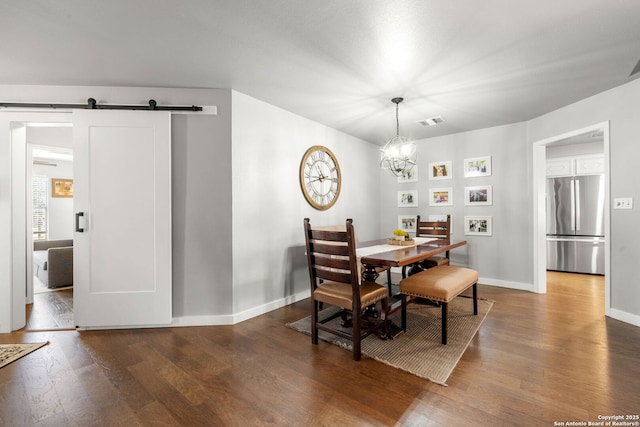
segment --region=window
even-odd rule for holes
[[[33,214],[32,224],[33,234],[33,240],[47,240],[48,220],[47,214],[48,202],[48,197],[47,186],[48,178],[44,175],[32,175],[32,192]]]

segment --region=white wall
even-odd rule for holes
[[[635,201],[633,210],[618,210],[612,209],[610,214],[611,230],[610,242],[611,246],[611,308],[616,311],[616,317],[640,325],[640,272],[636,267],[640,254],[640,229],[637,225],[640,206],[640,196],[635,159],[640,158],[640,119],[640,78],[629,83],[544,115],[528,122],[528,141],[530,145],[538,141],[603,122],[610,121],[610,199],[618,197],[632,197]]]
[[[382,217],[380,235],[387,235],[398,226],[398,214],[411,214],[426,217],[431,214],[452,214],[452,222],[453,240],[467,240],[467,245],[451,252],[452,264],[468,266],[479,271],[482,283],[528,290],[533,290],[532,242],[531,237],[531,202],[530,161],[527,150],[526,123],[515,124],[438,137],[417,141],[418,155],[418,183],[398,183],[395,177],[382,173],[380,195]],[[493,196],[493,206],[468,206],[464,204],[464,187],[492,184]],[[492,156],[492,175],[487,177],[464,178],[463,159],[484,156]],[[493,236],[464,235],[464,216],[471,215],[492,216]],[[429,188],[451,187],[453,191],[453,206],[429,206]],[[453,178],[449,180],[428,180],[429,163],[451,160]],[[403,189],[418,189],[419,206],[415,208],[397,208],[397,191]]]
[[[355,138],[240,93],[232,91],[233,115],[233,272],[234,312],[244,319],[258,308],[274,308],[290,301],[308,297],[310,290],[304,246],[303,219],[309,217],[313,225],[343,224],[347,218],[352,218],[360,240],[378,238],[379,220],[379,147]],[[338,201],[331,209],[324,211],[314,210],[305,200],[299,184],[299,166],[305,151],[312,145],[325,145],[336,155],[342,171],[342,189]]]

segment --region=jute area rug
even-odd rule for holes
[[[49,342],[41,342],[39,343],[13,344],[0,344],[0,368],[1,368],[22,357],[34,351],[47,344]]]
[[[381,340],[377,335],[371,335],[361,342],[363,355],[379,361],[388,365],[445,386],[448,378],[486,317],[494,302],[489,300],[478,299],[478,315],[474,317],[472,299],[460,296],[449,303],[448,320],[448,345],[441,345],[441,308],[422,304],[409,304],[407,312],[407,331],[391,340]],[[320,330],[318,338],[351,351],[352,342]],[[286,325],[310,336],[310,315],[295,322]],[[401,326],[400,309],[390,317],[396,325]],[[323,319],[335,306],[322,311],[319,318]],[[340,323],[339,318],[332,321],[334,327]]]

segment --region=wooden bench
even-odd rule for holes
[[[478,314],[477,305],[477,292],[478,272],[472,269],[447,265],[441,265],[419,272],[400,281],[400,293],[414,298],[423,298],[440,303],[442,310],[442,344],[447,345],[447,319],[448,303],[461,293],[470,287],[473,287],[473,303],[474,315]],[[402,298],[402,329],[406,331],[407,298]]]

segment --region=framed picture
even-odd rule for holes
[[[492,176],[492,167],[491,156],[486,156],[484,157],[478,157],[474,158],[464,159],[464,176],[467,177]]]
[[[467,235],[492,236],[492,216],[464,216],[464,225],[465,229],[464,234]]]
[[[404,190],[402,191],[398,191],[397,195],[398,199],[398,207],[418,207],[418,190]]]
[[[452,161],[441,161],[439,162],[429,163],[429,180],[452,179]]]
[[[398,228],[403,230],[407,232],[415,232],[416,230],[416,226],[417,216],[415,215],[402,215],[398,217]]]
[[[465,187],[465,205],[492,205],[492,185],[483,185],[481,186]]]
[[[73,179],[64,179],[52,178],[51,183],[52,197],[56,198],[60,197],[73,198]]]
[[[429,191],[430,196],[429,202],[430,206],[449,206],[453,205],[453,201],[452,188],[430,188]]]
[[[414,164],[414,167],[403,175],[397,178],[399,184],[400,183],[413,182],[417,182],[418,180],[418,166]]]

